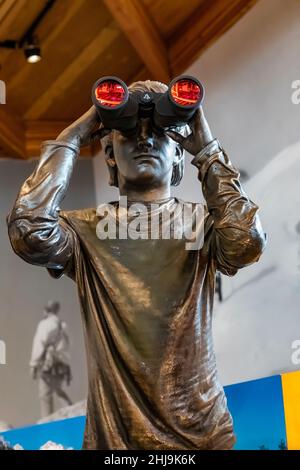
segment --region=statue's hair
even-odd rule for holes
[[[141,91],[142,92],[146,91],[162,93],[166,92],[168,90],[168,86],[162,82],[149,80],[141,81],[133,82],[128,88],[130,93],[137,91]],[[184,150],[182,157],[178,163],[173,165],[173,169],[171,181],[171,185],[175,186],[179,185],[184,173]],[[103,139],[105,155],[109,158],[113,158],[113,140],[112,133]],[[108,168],[110,177],[109,181],[109,185],[118,187],[117,168],[116,166],[111,166],[107,163]],[[174,129],[186,137],[188,134],[188,125]]]

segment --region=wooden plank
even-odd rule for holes
[[[38,119],[45,120],[74,120],[89,109],[92,103],[91,98],[91,92],[93,83],[102,76],[111,75],[119,77],[128,84],[128,77],[140,69],[142,65],[140,59],[136,54],[127,38],[119,31],[119,35],[116,38],[102,54],[94,60],[88,68],[66,89],[64,93],[55,99],[52,104],[42,116]],[[116,60],[117,56],[121,60]],[[110,19],[111,22],[111,15],[109,15]]]
[[[181,29],[181,34],[176,36],[170,41],[169,58],[172,68],[173,74],[176,75],[181,73],[190,65],[213,43],[218,39],[252,7],[258,0],[216,0],[213,2],[206,0],[195,14],[187,22]]]
[[[150,17],[144,9],[142,3],[138,0],[104,0],[105,4],[123,32],[129,40],[148,70],[151,77],[155,79],[168,82],[170,79],[170,75],[167,51],[166,46]]]
[[[150,79],[149,74],[149,73],[146,67],[142,67],[136,72],[128,77],[128,79],[126,83],[129,85],[137,81],[144,81],[148,79]]]
[[[68,25],[77,14],[81,7],[84,6],[85,0],[62,0],[64,1],[57,2],[37,29],[36,33],[41,44],[43,58],[47,57],[48,51],[57,46],[56,41],[59,36],[68,26]],[[33,65],[28,63],[24,58],[23,53],[17,54],[14,50],[14,61],[5,62],[3,65],[4,78],[7,82],[8,91],[14,91],[24,86],[24,83],[29,80],[32,73],[40,63]]]
[[[44,0],[35,0],[34,2],[31,0],[4,0],[0,5],[0,23],[1,39],[14,39],[19,40],[42,8],[44,4]],[[3,68],[2,73],[6,74],[6,67],[7,63],[6,60],[10,60],[11,57],[18,60],[22,59],[26,63],[23,53],[17,54],[15,50],[7,49],[0,49],[0,58]],[[24,15],[24,11],[26,11],[26,15]]]
[[[25,140],[24,128],[23,121],[13,114],[9,109],[7,105],[0,105],[0,147],[3,148],[8,155],[17,158],[26,159]]]
[[[27,141],[34,141],[36,140],[42,142],[42,140],[47,140],[56,139],[57,135],[64,129],[70,125],[70,122],[64,121],[27,121],[25,124],[25,135]]]
[[[61,131],[67,127],[72,123],[64,121],[27,121],[26,124],[25,134],[26,138],[26,150],[27,158],[35,158],[39,156],[42,142],[46,140],[55,140]],[[93,156],[94,152],[91,146],[88,146],[81,149],[80,155],[87,157]]]
[[[4,20],[7,15],[16,2],[14,1],[16,0],[3,0],[0,4],[0,24]]]
[[[98,35],[100,31],[109,25],[112,19],[110,14],[104,5],[99,9],[99,0],[80,1],[64,0],[57,1],[38,28],[38,36],[41,46],[42,60],[36,64],[27,64],[22,58],[22,63],[17,64],[18,53],[13,61],[5,64],[6,81],[8,85],[8,92],[10,96],[10,102],[23,116],[26,112],[63,72],[67,66],[73,62],[81,51]],[[54,120],[58,119],[69,120],[76,116],[80,112],[75,107],[75,113],[68,113],[69,99],[65,99],[62,106],[56,108],[55,114],[50,116],[46,113],[40,116],[43,120]],[[48,39],[59,28],[59,34],[54,34],[53,41],[49,44]],[[101,66],[102,55],[94,63]],[[86,68],[79,79],[80,83],[86,72]],[[74,5],[77,6],[81,4],[81,8],[74,11]],[[64,117],[60,116],[60,111],[64,111]],[[77,102],[73,95],[70,100]],[[61,23],[65,24],[64,28],[60,28]],[[22,76],[22,82],[20,82],[19,76]],[[68,18],[67,24],[64,22]],[[24,90],[29,90],[25,94]],[[52,104],[56,106],[56,101]],[[69,15],[71,10],[73,14]]]
[[[70,124],[70,122],[60,121],[32,121],[24,124],[23,121],[13,116],[12,112],[9,112],[6,105],[4,106],[0,106],[0,148],[5,157],[5,158],[10,157],[16,159],[27,159],[39,157],[41,144],[45,140],[49,140],[56,139],[59,133]],[[90,157],[93,156],[94,152],[91,146],[88,146],[81,149],[80,156]]]
[[[37,119],[46,112],[53,102],[67,90],[89,66],[92,62],[104,52],[119,34],[119,30],[116,26],[114,21],[109,26],[101,30],[97,36],[84,48],[72,63],[67,66],[63,72],[58,76],[38,99],[34,103],[28,110],[25,115],[25,119]]]
[[[160,32],[161,37],[168,41],[170,37],[175,31],[179,35],[181,25],[185,23],[194,13],[205,0],[140,0],[143,4],[144,8],[152,18],[157,28]]]

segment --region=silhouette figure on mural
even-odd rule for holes
[[[58,135],[57,139],[43,142],[39,164],[22,186],[7,220],[12,249],[27,262],[45,267],[53,277],[69,276],[77,284],[84,328],[89,380],[86,426],[83,449],[231,449],[235,441],[232,421],[223,388],[219,382],[212,339],[212,312],[217,270],[232,277],[242,268],[258,261],[266,245],[266,237],[259,220],[258,207],[247,195],[241,186],[238,172],[217,139],[213,138],[201,106],[189,123],[189,135],[184,128],[156,132],[150,117],[139,117],[136,132],[130,135],[103,127],[93,105],[85,114]],[[187,250],[185,238],[146,237],[142,230],[139,237],[106,237],[103,221],[115,209],[117,228],[140,221],[136,203],[147,208],[154,204],[156,215],[166,212],[176,215],[186,202],[171,195],[171,185],[178,185],[183,176],[185,151],[192,155],[191,164],[198,168],[198,178],[195,182],[203,192],[205,203],[192,203],[192,220],[200,206],[203,213],[203,243],[199,249]],[[91,142],[94,136],[101,139],[110,176],[110,184],[119,187],[120,198],[126,196],[126,204],[121,207],[119,200],[97,207],[63,212],[60,207],[67,190],[81,147]],[[149,80],[133,83],[129,88],[131,94],[140,91],[165,92],[168,85]]]
[[[69,350],[70,342],[66,323],[59,318],[60,303],[56,301],[49,301],[45,307],[44,312],[44,317],[39,323],[34,337],[30,362],[31,375],[33,379],[38,379],[39,389],[39,396],[41,408],[41,414],[42,418],[49,416],[54,412],[54,398],[55,394],[68,405],[72,405],[71,399],[63,388],[64,381],[68,386],[72,378],[71,374]]]

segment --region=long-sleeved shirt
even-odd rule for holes
[[[212,338],[212,317],[216,271],[232,276],[240,269],[258,260],[267,243],[258,216],[258,206],[251,201],[240,185],[238,172],[222,149],[216,150],[211,156],[202,152],[191,161],[199,168],[199,177],[206,202],[203,206],[204,214],[204,242],[198,250],[186,250],[185,239],[112,239],[99,236],[99,222],[102,216],[95,208],[62,212],[60,205],[65,195],[77,156],[76,148],[57,141],[45,141],[38,167],[22,186],[14,206],[7,218],[10,239],[14,251],[27,262],[46,267],[52,276],[58,277],[65,273],[76,282],[81,309],[87,355],[88,375],[88,394],[87,417],[83,449],[231,449],[235,441],[232,419],[228,409],[225,394],[218,377]],[[175,208],[183,202],[175,197],[159,201],[161,207]],[[120,201],[113,201],[112,205],[117,208]]]

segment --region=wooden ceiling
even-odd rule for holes
[[[116,75],[128,83],[140,79],[155,79],[166,82],[185,71],[202,53],[254,5],[257,0],[57,0],[35,31],[41,47],[42,60],[35,64],[28,64],[22,50],[0,49],[0,79],[6,82],[6,105],[0,105],[0,155],[25,159],[38,156],[42,140],[55,138],[60,131],[87,110],[91,105],[91,87],[98,78],[105,75]],[[20,39],[43,8],[46,0],[0,0],[0,41],[8,39]],[[85,148],[82,154],[93,155],[93,149]]]

